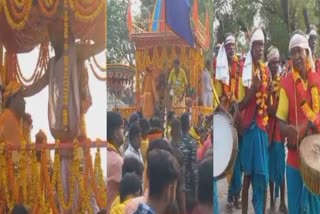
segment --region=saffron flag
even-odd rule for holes
[[[195,47],[194,43],[194,39],[192,30],[190,20],[191,5],[189,0],[168,0],[165,2],[166,12],[166,22],[169,27],[180,37],[184,39],[190,46]]]

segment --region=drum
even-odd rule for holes
[[[230,173],[234,165],[236,159],[238,147],[238,139],[237,132],[234,126],[231,116],[225,113],[221,112],[215,112],[213,116],[213,148],[214,164],[213,177],[216,179],[223,179],[226,175]]]
[[[300,171],[305,185],[309,190],[310,191],[318,195],[320,195],[320,134],[314,134],[316,135],[312,135],[305,137],[299,145],[300,167]]]

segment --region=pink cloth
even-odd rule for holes
[[[108,149],[107,154],[107,209],[107,213],[111,212],[110,211],[111,205],[114,200],[119,193],[119,187],[122,176],[122,172],[123,158],[118,154],[114,151]]]
[[[146,202],[148,198],[148,190],[146,190],[143,196],[142,196],[135,198],[131,199],[126,206],[124,210],[124,214],[133,214],[137,209],[140,203],[146,203]]]
[[[210,134],[207,139],[201,148],[200,149],[199,148],[197,152],[198,160],[202,160],[203,159],[206,152],[211,146],[212,144],[211,140],[212,141],[211,137],[212,138]]]

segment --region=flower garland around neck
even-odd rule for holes
[[[229,101],[231,101],[235,99],[236,93],[236,89],[238,78],[238,73],[237,75],[238,69],[238,57],[235,55],[232,60],[231,68],[231,70],[229,66],[230,80],[230,85],[224,84],[223,85],[223,89],[224,93],[227,97]]]
[[[312,122],[317,126],[318,130],[320,129],[320,121],[318,117],[319,112],[320,108],[319,103],[319,91],[315,84],[313,79],[311,73],[310,69],[308,69],[307,77],[308,83],[307,94],[309,89],[311,96],[312,107],[310,107],[310,106],[305,98],[306,93],[305,90],[304,83],[300,75],[297,71],[293,71],[293,78],[296,85],[296,93],[298,97],[297,100],[301,100],[300,107],[307,119]]]
[[[280,87],[280,76],[278,73],[275,78],[272,81],[272,88],[273,86],[272,90],[273,90],[271,95],[270,96],[270,104],[273,106],[275,102],[275,99],[276,101],[279,97]]]
[[[260,68],[256,69],[255,74],[255,75],[259,75],[259,73],[260,71],[262,83],[260,88],[261,89],[256,92],[256,103],[258,107],[258,115],[257,122],[260,126],[265,127],[268,123],[268,119],[269,119],[267,111],[267,107],[268,89],[268,76],[266,68],[260,63]]]

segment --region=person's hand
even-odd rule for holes
[[[285,132],[289,143],[292,142],[300,141],[303,138],[307,131],[308,127],[308,123],[303,123],[298,126],[290,125],[287,126]]]
[[[272,106],[269,106],[267,109],[267,110],[269,117],[273,117],[276,116],[276,111],[277,111],[276,107]]]
[[[296,126],[292,125],[287,125],[285,129],[285,132],[289,142],[290,140],[291,142],[297,140],[298,134],[298,128]]]
[[[252,81],[252,87],[254,91],[258,91],[260,89],[261,85],[261,79],[257,76],[259,75],[254,75]]]

